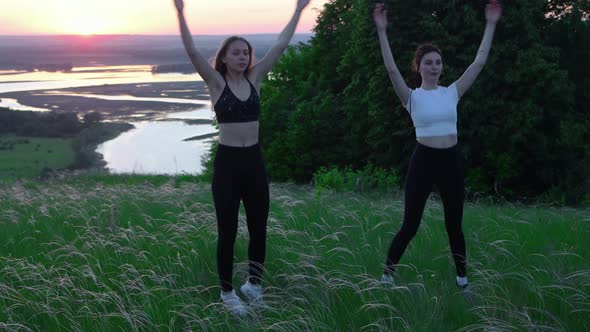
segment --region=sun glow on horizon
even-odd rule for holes
[[[178,23],[172,0],[123,0],[45,0],[43,1],[16,1],[7,5],[3,4],[0,14],[0,35],[60,34],[86,36],[108,34],[150,34],[159,35],[178,34]],[[275,33],[279,33],[287,23],[295,8],[296,0],[290,0],[285,3],[274,0],[228,0],[221,2],[201,2],[194,0],[185,0],[185,15],[193,34]],[[311,0],[310,6],[304,11],[296,32],[310,32],[320,9],[329,0]]]
[[[107,24],[103,21],[96,17],[94,17],[87,15],[82,16],[77,16],[70,19],[63,28],[64,33],[77,35],[88,36],[99,34],[107,33]]]

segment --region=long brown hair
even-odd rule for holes
[[[421,80],[421,76],[419,72],[420,66],[421,61],[425,54],[432,52],[436,52],[440,55],[442,60],[442,53],[440,49],[436,46],[432,44],[428,43],[427,44],[423,44],[418,47],[414,53],[414,57],[412,61],[412,69],[415,74],[415,83],[417,88],[421,85],[422,81]]]
[[[214,68],[225,77],[227,70],[226,64],[222,60],[226,54],[229,47],[233,42],[237,41],[241,41],[247,44],[249,54],[249,62],[247,67],[244,72],[244,76],[248,74],[252,67],[254,59],[253,49],[251,45],[247,40],[242,37],[236,36],[232,36],[225,39],[220,46],[216,54],[214,62]]]

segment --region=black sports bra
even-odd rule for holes
[[[238,99],[229,87],[227,81],[224,76],[224,78],[226,85],[220,97],[214,106],[214,109],[218,123],[226,123],[245,122],[258,121],[260,112],[260,100],[255,88],[251,82],[247,79],[250,86],[250,95],[248,99],[244,101]]]

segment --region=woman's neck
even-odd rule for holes
[[[245,77],[244,72],[239,72],[228,70],[225,75],[227,80],[234,82],[238,82],[242,81],[244,77]]]
[[[421,85],[421,88],[424,90],[433,90],[438,88],[438,82],[436,81],[433,82],[423,81]]]

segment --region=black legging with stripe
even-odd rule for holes
[[[466,249],[462,226],[464,195],[464,179],[463,158],[458,145],[445,149],[436,149],[417,143],[411,159],[405,185],[405,200],[403,224],[391,243],[386,263],[385,273],[392,275],[407,246],[416,233],[420,224],[426,201],[435,184],[438,188],[443,203],[445,224],[458,277],[466,277]]]
[[[217,219],[218,231],[217,256],[217,266],[222,290],[227,291],[233,290],[232,279],[234,246],[238,225],[238,212],[242,200],[246,213],[248,231],[250,239],[248,249],[250,282],[259,284],[263,268],[266,250],[266,230],[269,206],[269,194],[268,181],[260,148],[258,144],[248,147],[233,147],[219,144],[214,161],[214,168],[212,184],[212,189]]]

